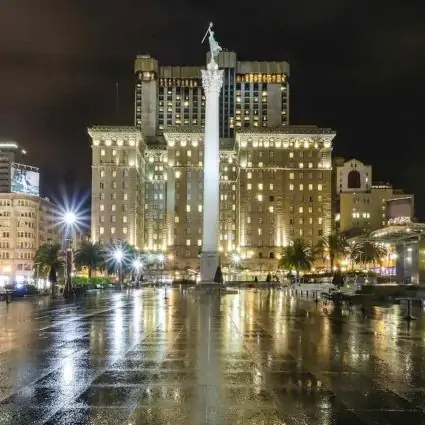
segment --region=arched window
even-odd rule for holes
[[[350,189],[357,189],[361,188],[361,178],[360,174],[357,170],[353,170],[348,173],[347,182],[347,187]]]

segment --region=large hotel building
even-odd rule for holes
[[[224,52],[219,55],[219,67],[224,69],[224,82],[220,97],[220,192],[220,248],[223,264],[229,263],[232,253],[238,252],[251,270],[274,270],[280,249],[294,239],[301,237],[313,245],[332,231],[332,141],[335,135],[334,131],[313,126],[289,126],[289,64],[285,62],[240,62],[234,52]],[[106,245],[123,239],[143,250],[167,252],[179,268],[198,268],[202,240],[203,152],[205,113],[205,101],[201,80],[201,66],[160,66],[154,58],[145,55],[135,58],[135,108],[134,125],[126,127],[97,126],[89,129],[92,145],[92,239]]]

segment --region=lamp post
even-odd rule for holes
[[[114,257],[116,261],[118,266],[117,270],[118,274],[118,281],[120,285],[120,289],[122,286],[122,262],[124,255],[123,251],[119,248],[114,251]]]
[[[164,254],[161,253],[157,255],[157,260],[161,267],[160,282],[162,285],[163,277],[163,265],[165,261],[165,257]],[[165,292],[164,299],[168,299],[167,294],[167,287],[165,284]]]
[[[142,267],[142,263],[140,259],[138,258],[136,258],[133,262],[133,266],[136,273],[136,288],[139,289],[140,287],[140,280],[139,282],[140,276],[140,271]]]
[[[66,228],[66,236],[65,240],[66,244],[66,281],[63,293],[63,298],[69,298],[73,295],[72,278],[72,238],[71,231],[77,219],[76,214],[70,211],[65,213],[63,218]]]

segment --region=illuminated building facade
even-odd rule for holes
[[[134,127],[91,127],[88,132],[92,140],[92,191],[91,214],[91,236],[93,241],[98,241],[102,244],[108,244],[115,240],[124,240],[135,246],[140,246],[143,241],[144,217],[144,181],[145,167],[144,156],[145,144],[140,130]]]
[[[285,62],[239,62],[234,52],[224,52],[218,57],[219,67],[224,70],[224,81],[219,100],[220,150],[220,248],[223,264],[229,263],[232,253],[237,253],[252,270],[276,270],[280,248],[296,238],[303,238],[313,245],[331,232],[332,220],[332,142],[335,135],[333,131],[312,126],[289,126],[289,64]],[[122,232],[115,223],[123,218],[116,213],[119,204],[111,201],[111,195],[121,199],[124,195],[117,180],[114,190],[111,173],[118,167],[111,151],[117,149],[120,130],[115,128],[90,129],[93,151],[92,238],[106,244],[123,239],[145,250],[168,252],[179,269],[199,269],[199,256],[202,245],[202,229],[205,103],[201,79],[201,67],[160,67],[155,59],[147,55],[137,57],[135,63],[135,126],[126,128],[130,138],[140,141],[134,149],[135,164],[133,185],[127,187],[127,198],[135,212],[133,221],[128,220],[127,233]],[[123,140],[121,150],[128,143]]]
[[[39,246],[47,242],[60,243],[60,236],[57,224],[57,209],[48,199],[29,195],[14,193],[0,193],[0,286],[15,280],[19,282],[33,276],[35,268],[34,257]]]
[[[391,201],[398,201],[398,209],[405,209],[404,205],[408,206],[409,210],[402,219],[412,221],[414,214],[414,196],[409,194],[404,194],[402,190],[394,189],[389,183],[372,183],[372,166],[363,164],[360,160],[352,159],[343,163],[336,167],[336,203],[337,207],[336,214],[336,229],[340,232],[346,232],[352,229],[371,231],[379,229],[385,226],[392,220],[400,220],[398,212],[394,210],[396,203]],[[391,208],[387,208],[390,204]]]

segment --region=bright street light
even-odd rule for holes
[[[133,262],[133,267],[138,271],[142,266],[142,261],[141,263],[140,259],[135,259]]]
[[[124,256],[124,254],[122,250],[118,248],[118,249],[115,250],[113,255],[117,262],[121,263],[122,260]]]
[[[165,258],[164,254],[160,253],[159,255],[158,253],[157,259],[159,263],[163,263],[165,259]]]
[[[65,223],[67,226],[71,226],[75,224],[77,220],[77,217],[75,213],[71,211],[69,211],[64,214],[63,219]]]

